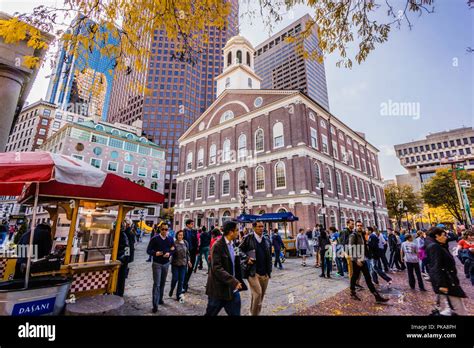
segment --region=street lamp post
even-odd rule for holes
[[[372,196],[371,200],[373,209],[374,219],[375,223],[375,227],[376,227],[378,231],[379,228],[378,223],[378,219],[376,211],[376,201],[375,196]]]
[[[323,227],[325,231],[326,229],[326,210],[324,200],[324,183],[321,181],[318,185],[318,186],[321,191],[322,208],[321,210],[323,217]]]
[[[247,200],[248,196],[247,191],[248,186],[245,181],[246,180],[241,180],[239,185],[241,201],[241,214],[246,214],[247,210]]]
[[[408,209],[405,205],[404,208],[403,208],[406,215],[407,227],[408,230],[410,230],[410,227],[408,215]]]

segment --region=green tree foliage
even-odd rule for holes
[[[401,220],[406,211],[402,208],[407,206],[407,212],[411,214],[416,214],[422,211],[422,200],[420,195],[414,192],[412,187],[409,185],[400,185],[392,184],[387,186],[386,186],[384,190],[388,212],[390,217],[395,218],[399,226],[401,225]]]
[[[436,174],[428,183],[424,185],[422,193],[425,203],[433,207],[440,207],[446,209],[453,217],[459,221],[463,221],[461,207],[457,195],[453,175],[453,173],[448,171],[448,169],[438,169]],[[471,174],[465,171],[457,171],[458,180],[469,180],[474,184],[474,175]],[[474,191],[471,187],[467,192],[470,202],[472,202],[474,198]]]

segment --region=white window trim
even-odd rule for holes
[[[265,190],[265,169],[264,167],[260,165],[255,168],[255,188],[254,192],[264,192]],[[257,170],[258,168],[262,168],[263,170],[263,188],[261,189],[257,189]]]
[[[328,138],[325,134],[321,134],[322,146],[322,152],[328,155],[329,155],[329,145]],[[324,149],[324,145],[326,145],[326,150]],[[326,141],[323,140],[325,139]]]
[[[147,177],[147,173],[148,171],[146,167],[138,167],[137,174],[138,177],[142,177],[146,178]],[[145,171],[145,175],[140,175],[140,169],[144,169]]]
[[[334,183],[332,180],[332,172],[330,168],[329,167],[325,167],[329,169],[328,171],[329,175],[329,180],[331,184],[331,189],[327,188],[327,192],[329,192],[333,193]],[[326,182],[325,184],[327,186],[328,186]],[[325,173],[326,175],[326,172]]]
[[[92,156],[89,162],[89,165],[90,163],[92,166],[92,161],[95,160],[99,161],[100,162],[100,166],[97,168],[101,169],[102,165],[102,159],[94,158]]]
[[[114,161],[108,161],[107,166],[107,171],[112,172],[119,172],[119,163]],[[111,163],[115,163],[117,166],[117,170],[115,171],[109,169],[110,162]]]
[[[275,190],[280,190],[285,189],[287,188],[286,181],[287,183],[286,170],[286,166],[284,162],[280,161],[274,165],[274,174]],[[281,187],[278,187],[277,184],[276,168],[278,164],[279,164],[281,163],[283,164],[284,176],[285,181],[285,185]]]
[[[262,128],[258,128],[255,132],[254,136],[255,144],[255,151],[256,153],[260,153],[265,151],[265,137],[264,132]],[[257,150],[257,133],[258,133],[261,132],[262,134],[262,138],[263,148],[261,150]]]
[[[201,148],[198,150],[197,161],[197,168],[202,168],[204,165],[204,150],[205,149]],[[202,152],[202,158],[200,155]],[[201,159],[201,164],[200,162]]]
[[[203,186],[203,181],[202,179],[198,179],[196,182],[196,190],[195,199],[202,199],[204,184]],[[199,197],[198,194],[199,180],[201,183],[201,194]]]
[[[318,134],[317,129],[316,129],[312,127],[310,127],[310,137],[311,147],[316,148],[314,149],[319,149],[318,138]],[[313,134],[313,130],[316,135],[316,140],[315,142],[316,146],[313,146],[312,144]]]
[[[126,175],[133,175],[134,169],[134,165],[129,164],[125,163],[124,162],[123,170],[123,174]],[[126,166],[131,166],[131,173],[126,173],[125,170]]]
[[[160,170],[156,169],[152,169],[151,172],[151,178],[154,179],[158,179],[158,181],[161,177],[160,174]],[[153,177],[154,172],[155,173],[158,173],[158,176],[157,177]]]
[[[227,172],[226,172],[222,174],[221,185],[221,196],[229,196],[230,194],[231,189],[230,174]],[[224,177],[227,173],[229,183],[228,187],[229,187],[228,191],[229,191],[228,193],[224,193]]]
[[[187,185],[191,185],[191,182],[190,181],[186,181],[184,184],[184,201],[190,201],[191,199],[192,191],[192,189],[191,186],[189,191],[190,193],[189,197],[186,197],[187,187]]]
[[[208,198],[213,197],[215,197],[216,187],[216,180],[214,175],[211,175],[208,180],[207,195]],[[210,185],[211,178],[214,178],[214,192],[211,196],[209,193]]]

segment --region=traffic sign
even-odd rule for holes
[[[461,187],[465,188],[469,188],[471,187],[471,183],[470,180],[460,180],[459,183]]]

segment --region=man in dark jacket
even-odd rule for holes
[[[392,270],[394,265],[396,267],[398,271],[402,271],[403,269],[401,262],[401,258],[400,249],[398,242],[396,233],[394,231],[390,231],[388,238],[388,242],[390,250],[389,266]]]
[[[210,246],[211,236],[210,232],[208,232],[204,226],[203,226],[201,234],[200,234],[198,251],[199,255],[197,256],[196,261],[194,264],[194,272],[196,272],[197,268],[202,269],[202,259],[203,255],[207,265],[209,271],[209,256]]]
[[[126,221],[124,231],[127,236],[129,241],[129,246],[128,244],[129,250],[129,258],[128,262],[130,263],[134,261],[134,253],[136,240],[136,236],[132,228],[132,225],[130,221]]]
[[[197,252],[198,252],[198,241],[197,232],[194,228],[194,221],[190,219],[185,221],[184,238],[187,242],[189,246],[190,259],[192,266],[187,268],[188,269],[183,287],[183,291],[187,293],[189,280],[193,272],[193,267],[195,265]]]
[[[338,240],[338,244],[342,246],[343,250],[346,250],[349,243],[349,237],[354,231],[355,224],[354,219],[350,218],[347,221],[347,227],[340,232]],[[345,254],[345,256],[343,260],[345,268],[346,269],[348,273],[350,279],[351,277],[353,272],[351,259],[349,255]]]
[[[279,264],[279,270],[283,269],[282,264],[280,257],[281,249],[285,249],[284,244],[281,237],[278,232],[278,229],[274,229],[271,241],[273,246],[275,257],[274,267],[277,267]]]
[[[430,231],[425,241],[425,249],[428,260],[429,267],[428,271],[434,292],[440,296],[440,315],[452,315],[453,311],[457,315],[467,315],[467,311],[462,299],[466,297],[466,295],[461,287],[457,276],[457,272],[455,260],[446,246],[448,240],[445,230],[434,226]]]
[[[163,301],[164,289],[170,263],[170,259],[176,249],[172,238],[168,236],[168,225],[164,223],[160,225],[160,234],[151,239],[147,248],[147,253],[152,256],[153,260],[152,266],[153,278],[153,289],[152,293],[153,303],[153,313],[157,312],[159,304],[164,304]]]
[[[387,299],[382,297],[377,291],[373,283],[372,282],[368,267],[366,258],[368,254],[368,250],[364,234],[363,225],[361,221],[356,221],[356,231],[349,236],[349,253],[351,258],[353,271],[350,281],[351,298],[358,301],[362,300],[356,295],[355,287],[356,289],[356,283],[361,273],[362,273],[369,289],[374,296],[377,302],[381,303],[389,301]]]
[[[128,275],[128,264],[130,261],[130,242],[126,232],[125,233],[125,228],[122,228],[120,234],[119,239],[119,243],[117,256],[117,260],[121,262],[121,264],[118,272],[117,281],[117,286],[115,294],[119,296],[124,296],[125,282]]]
[[[268,237],[263,235],[264,225],[261,221],[253,222],[253,228],[254,232],[246,235],[240,246],[240,253],[242,261],[246,266],[247,270],[244,274],[244,278],[248,279],[249,285],[251,292],[251,296],[250,315],[256,316],[260,314],[264,296],[266,291],[271,274],[272,268],[271,243]]]
[[[206,286],[206,293],[208,296],[208,303],[205,316],[217,316],[223,307],[225,311],[229,316],[240,316],[241,302],[239,291],[246,290],[245,283],[240,279],[240,260],[238,254],[233,245],[233,241],[238,238],[239,234],[236,223],[232,221],[225,221],[223,229],[223,237],[215,242],[211,251],[211,267]]]
[[[43,258],[51,253],[52,246],[52,242],[51,227],[47,224],[42,223],[36,226],[35,229],[33,239],[33,260],[35,260]],[[17,255],[27,256],[27,247],[24,247],[29,245],[31,231],[27,231],[29,232],[24,233],[21,238],[17,245]],[[26,270],[27,257],[22,257],[17,259],[14,278],[24,278]]]

